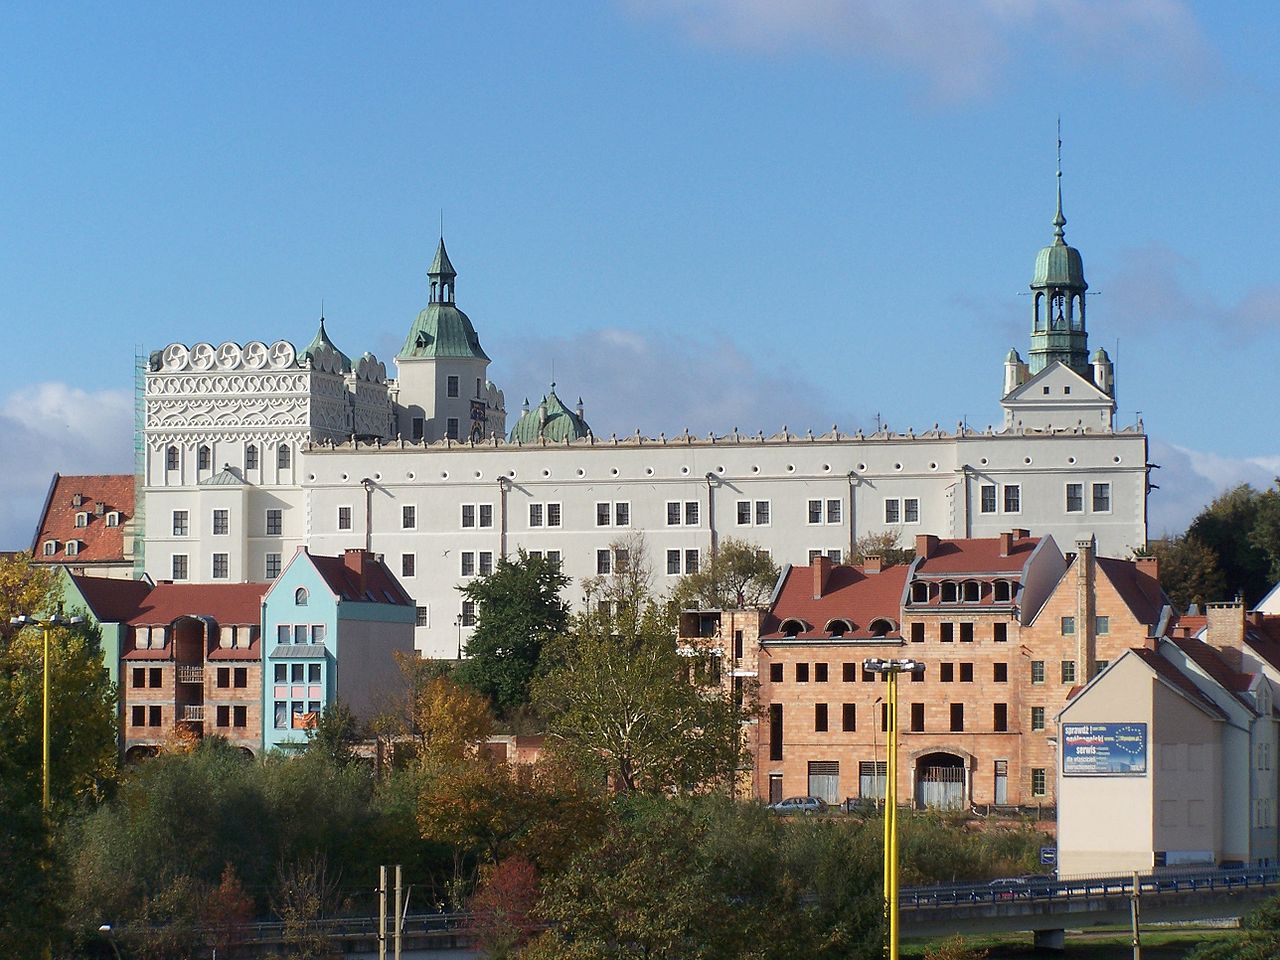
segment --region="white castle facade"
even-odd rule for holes
[[[892,532],[909,544],[916,533],[985,538],[1018,527],[1068,543],[1094,535],[1102,554],[1122,556],[1146,544],[1147,440],[1141,426],[1116,429],[1114,372],[1104,350],[1087,356],[1082,259],[1063,239],[1060,198],[1053,243],[1040,252],[1032,285],[1034,316],[1028,362],[1012,350],[1006,361],[1000,430],[911,433],[598,437],[553,391],[507,431],[504,395],[487,379],[488,360],[470,320],[454,305],[456,275],[441,241],[431,269],[429,303],[413,324],[389,380],[386,366],[368,353],[353,362],[331,342],[323,326],[303,351],[284,341],[167,346],[151,356],[145,382],[144,568],[155,580],[258,581],[273,579],[300,545],[323,555],[365,545],[383,556],[418,604],[417,648],[428,657],[455,657],[475,617],[456,588],[519,549],[556,556],[581,599],[581,580],[610,571],[615,543],[642,532],[658,587],[701,565],[727,536],[754,541],[779,563],[808,563],[815,552],[842,558],[867,534]]]

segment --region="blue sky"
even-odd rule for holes
[[[1082,250],[1091,287],[1090,335],[1116,357],[1122,424],[1142,412],[1161,471],[1151,503],[1154,531],[1177,528],[1227,483],[1267,483],[1280,468],[1270,384],[1280,356],[1280,284],[1276,261],[1280,14],[1272,4],[1188,4],[1172,0],[976,0],[970,3],[737,0],[621,0],[577,3],[10,5],[0,10],[0,129],[5,130],[0,228],[0,328],[9,361],[0,399],[0,549],[27,545],[49,474],[129,470],[133,352],[178,340],[310,339],[323,299],[331,336],[348,352],[392,357],[421,304],[442,211],[461,304],[476,324],[512,411],[555,375],[564,397],[582,395],[596,432],[865,427],[880,413],[892,427],[996,423],[1004,353],[1027,345],[1029,279],[1036,250],[1051,238],[1055,117],[1063,116],[1067,239]]]

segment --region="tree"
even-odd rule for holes
[[[700,681],[689,668],[692,660],[677,651],[674,624],[654,603],[648,601],[638,615],[595,611],[577,616],[570,631],[555,644],[550,672],[535,682],[535,696],[549,722],[549,745],[567,754],[579,766],[606,776],[618,792],[682,790],[700,787],[728,787],[745,757],[739,729],[740,712],[731,695],[720,685]]]
[[[489,960],[507,960],[514,957],[540,926],[534,914],[538,892],[538,872],[530,860],[519,854],[497,863],[485,873],[477,890],[468,901],[467,908],[470,918],[466,928]]]
[[[336,954],[331,935],[319,923],[337,912],[338,900],[338,879],[331,876],[328,864],[322,855],[313,855],[300,860],[281,864],[272,897],[272,909],[283,925],[282,938],[290,957],[296,960],[323,960]]]
[[[690,609],[739,609],[759,606],[765,603],[776,585],[779,569],[768,552],[747,541],[727,537],[701,570],[682,577],[671,596],[677,610]]]
[[[636,620],[653,594],[653,573],[647,539],[643,531],[636,531],[611,541],[609,546],[610,562],[609,573],[586,578],[581,583],[587,607],[598,609],[607,607],[615,617]]]
[[[1226,599],[1228,592],[1226,578],[1219,566],[1217,554],[1194,535],[1187,535],[1153,541],[1149,544],[1148,553],[1158,559],[1160,582],[1175,609],[1184,613],[1192,603],[1202,604]]]
[[[489,697],[498,713],[504,715],[529,702],[530,683],[535,674],[544,644],[564,630],[568,619],[568,605],[559,594],[569,580],[561,571],[558,563],[540,556],[531,558],[522,548],[515,560],[503,557],[491,575],[473,580],[462,588],[463,596],[477,604],[477,625],[466,645],[467,658],[456,669],[456,679]]]
[[[0,651],[4,648],[6,641],[21,629],[10,622],[12,618],[23,615],[39,616],[52,612],[57,600],[57,588],[53,572],[47,567],[34,563],[30,553],[24,552],[0,558]]]
[[[1188,538],[1194,537],[1215,553],[1229,593],[1241,593],[1248,604],[1257,603],[1274,582],[1273,569],[1279,571],[1280,553],[1272,554],[1267,545],[1266,529],[1260,526],[1260,517],[1266,504],[1280,496],[1274,489],[1261,494],[1246,483],[1219,496],[1193,520],[1187,531]]]
[[[868,556],[880,556],[885,566],[909,563],[915,556],[914,548],[899,547],[900,530],[896,528],[877,533],[869,533],[856,540],[853,552],[846,560],[851,564],[863,564]]]
[[[354,747],[359,741],[357,720],[351,710],[340,700],[336,700],[322,711],[314,727],[308,730],[307,750],[321,755],[334,765],[345,766],[355,759]]]
[[[233,947],[242,937],[245,930],[253,918],[253,902],[244,889],[232,865],[228,863],[225,867],[219,884],[209,891],[204,901],[202,913],[203,922],[216,955],[229,956]]]
[[[486,697],[443,676],[428,681],[418,690],[413,712],[413,731],[418,743],[419,760],[424,765],[461,759],[474,753],[477,745],[486,740],[493,733],[493,720]]]

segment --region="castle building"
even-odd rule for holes
[[[1104,553],[1120,556],[1146,543],[1147,439],[1141,426],[1115,427],[1115,374],[1103,351],[1088,359],[1083,266],[1079,252],[1065,243],[1060,190],[1053,240],[1035,260],[1030,363],[1011,352],[1005,366],[1000,428],[908,431],[751,434],[598,436],[588,425],[581,400],[571,411],[552,389],[507,432],[504,394],[488,378],[489,358],[469,317],[457,307],[457,275],[441,240],[428,272],[427,305],[412,323],[390,379],[386,365],[368,353],[353,363],[330,339],[323,320],[314,341],[300,352],[287,342],[171,344],[152,355],[145,377],[142,568],[157,581],[248,582],[274,580],[299,547],[334,556],[358,547],[380,554],[415,601],[415,646],[427,657],[457,657],[476,614],[456,589],[518,549],[554,556],[574,583],[612,570],[617,542],[642,533],[659,589],[704,563],[725,536],[752,540],[781,563],[803,563],[816,554],[842,559],[868,534],[981,538],[1018,526],[1066,543],[1093,536]]]

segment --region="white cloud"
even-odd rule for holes
[[[9,393],[0,400],[0,535],[0,549],[27,549],[30,545],[52,474],[126,473],[132,471],[132,397],[128,391],[110,390],[91,392],[60,382],[46,382]]]
[[[673,20],[692,40],[709,46],[776,54],[798,49],[826,51],[837,55],[880,62],[920,77],[934,98],[946,101],[964,100],[990,92],[1013,59],[1048,61],[1060,72],[1086,65],[1104,64],[1136,77],[1156,76],[1192,88],[1210,73],[1212,58],[1205,38],[1187,4],[1181,0],[971,0],[964,2],[925,0],[623,0],[636,14]]]
[[[597,436],[634,433],[674,435],[687,427],[694,434],[762,431],[773,435],[785,425],[795,433],[830,431],[833,417],[844,431],[858,428],[853,417],[832,415],[836,405],[831,395],[805,371],[770,370],[766,360],[746,355],[727,337],[698,337],[666,333],[650,338],[633,331],[607,327],[563,337],[519,340],[492,375],[505,392],[509,427],[514,425],[526,396],[535,405],[546,391],[553,367],[556,375],[558,396],[571,407],[581,394],[585,403],[585,417]]]
[[[1224,491],[1247,482],[1259,490],[1271,486],[1280,470],[1280,455],[1261,455],[1243,458],[1229,458],[1210,452],[1199,451],[1153,439],[1150,443],[1150,458],[1162,468],[1152,473],[1152,481],[1160,487],[1149,496],[1149,535],[1154,538],[1167,533],[1181,533],[1201,510]]]

